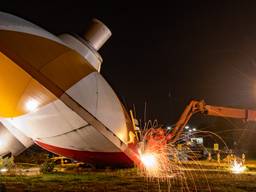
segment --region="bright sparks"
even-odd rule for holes
[[[243,163],[239,163],[235,160],[234,160],[231,167],[231,171],[236,174],[238,174],[244,172],[246,169],[246,167],[241,164]]]
[[[171,148],[167,148],[167,146],[161,149],[155,150],[148,150],[141,152],[140,153],[140,159],[142,163],[143,167],[143,169],[141,169],[141,173],[148,178],[154,179],[155,178],[168,181],[167,180],[172,177],[173,177],[173,171],[177,169],[176,173],[179,172],[176,163],[175,163],[169,159],[169,154],[171,154],[171,153],[168,149],[173,149]]]
[[[145,174],[148,178],[162,178],[166,176],[163,174],[167,174],[168,173],[163,170],[163,163],[161,157],[163,157],[164,156],[160,153],[155,152],[151,151],[146,151],[148,152],[142,153],[140,154],[140,158],[144,168]]]
[[[157,169],[158,165],[156,157],[153,153],[145,153],[147,154],[142,154],[141,156],[141,160],[144,165],[146,169]]]
[[[143,137],[143,139],[139,146],[139,159],[140,157],[142,168],[141,166],[140,172],[146,177],[152,179],[159,179],[163,181],[169,181],[169,179],[173,177],[175,174],[179,174],[179,167],[176,162],[177,152],[176,148],[170,144],[169,146],[165,141],[164,133],[162,129],[154,129],[150,128],[152,129],[147,130]]]
[[[4,173],[8,171],[8,169],[6,168],[1,168],[0,171],[2,173]]]

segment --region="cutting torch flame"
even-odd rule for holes
[[[144,164],[145,168],[149,170],[152,169],[157,169],[158,166],[156,165],[158,165],[156,157],[153,153],[145,153],[147,154],[142,154],[140,158],[141,158],[142,163]]]
[[[148,152],[140,154],[140,159],[143,165],[146,176],[150,178],[157,178],[161,177],[161,163],[163,162],[159,162],[159,158],[157,153],[151,152]]]

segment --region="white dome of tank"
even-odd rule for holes
[[[93,162],[104,163],[100,158],[106,157],[105,163],[131,163],[131,161],[123,152],[129,139],[128,134],[129,131],[134,131],[130,119],[118,98],[112,89],[99,72],[102,60],[97,51],[106,41],[111,35],[110,31],[104,24],[97,20],[94,20],[85,34],[85,40],[80,38],[65,34],[58,37],[31,23],[18,17],[8,14],[0,12],[0,61],[3,65],[0,65],[0,117],[2,122],[8,130],[16,129],[25,137],[29,140],[31,139],[44,148],[50,151],[79,160]]]

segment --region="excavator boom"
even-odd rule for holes
[[[243,109],[224,107],[208,105],[202,100],[203,101],[192,100],[187,106],[177,122],[172,132],[168,134],[167,134],[166,138],[167,142],[176,142],[179,138],[185,126],[188,122],[192,115],[196,113],[200,113],[205,114],[209,116],[213,116],[231,118],[240,119],[246,121],[256,121],[256,112],[255,110]]]
[[[256,121],[256,111],[247,109],[243,109],[231,108],[215,106],[207,105],[205,107],[207,111],[207,115],[214,116],[224,117],[231,118],[241,119],[247,121]]]

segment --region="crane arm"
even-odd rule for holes
[[[188,122],[192,115],[196,113],[202,113],[210,116],[214,116],[232,118],[241,119],[247,121],[256,121],[256,111],[252,110],[244,109],[233,108],[216,106],[206,105],[206,103],[202,100],[203,101],[192,100],[187,106],[177,122],[172,132],[166,136],[166,139],[168,143],[169,141],[173,142],[177,141],[185,126]]]

